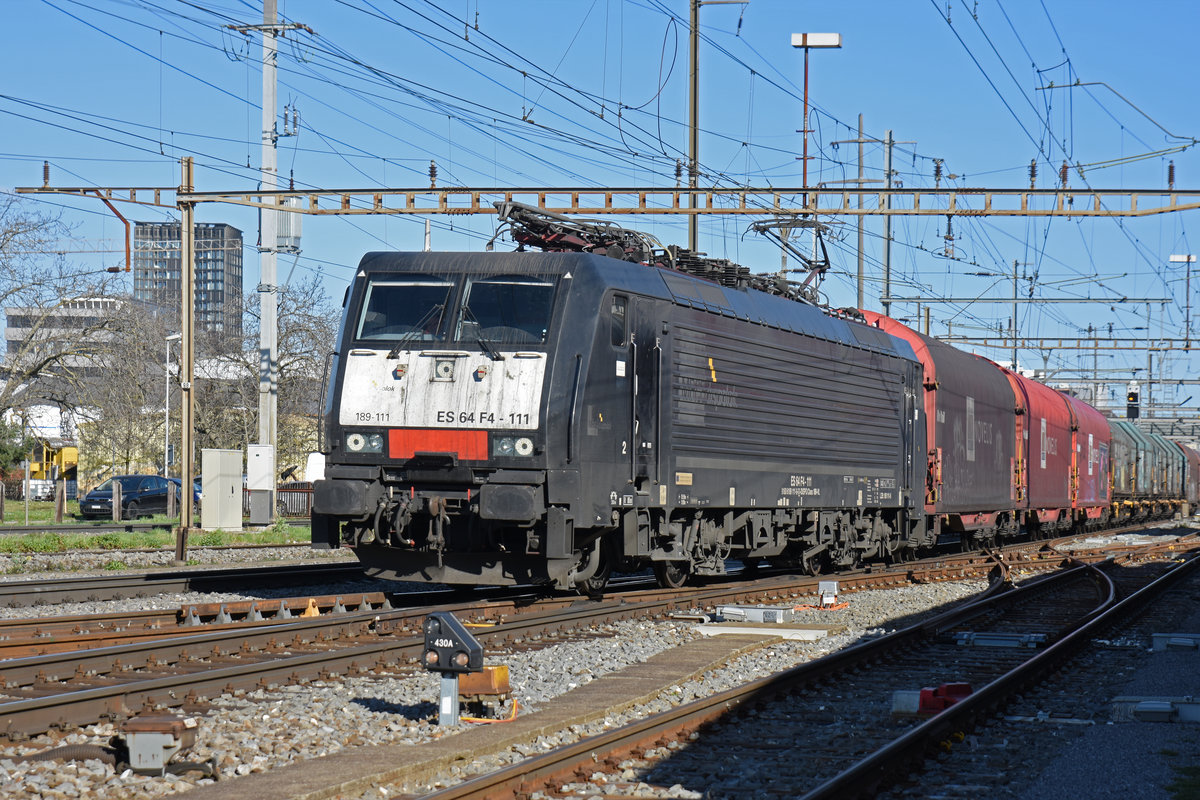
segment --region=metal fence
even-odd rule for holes
[[[309,482],[290,482],[278,486],[276,490],[276,517],[308,517],[311,511],[313,491],[313,484]],[[242,503],[242,511],[244,516],[250,516],[250,504],[251,490],[243,488]]]

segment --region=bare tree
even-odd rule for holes
[[[278,309],[278,355],[279,361],[277,466],[281,472],[292,466],[303,466],[308,453],[316,449],[321,400],[320,391],[326,356],[334,345],[341,314],[327,294],[319,275],[281,288]],[[257,297],[252,294],[247,297],[244,342],[239,355],[198,360],[196,429],[197,447],[244,448],[258,441],[259,327]]]
[[[163,463],[166,386],[164,342],[174,315],[134,300],[124,300],[107,312],[109,336],[106,348],[90,357],[88,377],[75,383],[74,400],[80,416],[86,420],[81,433],[87,445],[81,449],[81,472],[93,477],[108,473],[135,472],[157,472]]]
[[[64,258],[62,241],[72,233],[59,216],[33,210],[18,198],[0,194],[0,306],[5,310],[7,350],[0,379],[0,412],[44,402],[60,404],[82,377],[86,376],[93,359],[107,350],[113,334],[111,320],[96,307],[111,296],[113,277],[105,271],[78,266]]]

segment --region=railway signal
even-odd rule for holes
[[[459,721],[459,674],[483,671],[483,646],[452,613],[446,612],[433,612],[426,619],[424,625],[425,644],[423,662],[427,670],[441,672],[441,689],[439,707],[439,725],[457,725]]]

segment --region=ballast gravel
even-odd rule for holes
[[[184,758],[193,762],[211,761],[223,778],[262,772],[352,747],[376,744],[415,744],[448,734],[437,726],[438,677],[420,669],[399,667],[393,672],[227,695],[214,699],[212,711],[199,717],[197,743]],[[670,688],[645,706],[526,743],[477,762],[473,770],[487,771],[643,716],[789,668],[862,640],[905,626],[937,609],[979,593],[985,584],[979,580],[854,593],[843,597],[849,607],[833,611],[801,612],[801,620],[845,627],[844,631],[815,642],[780,642],[747,654],[718,669]],[[622,621],[597,630],[601,638],[574,638],[539,649],[488,658],[489,663],[506,663],[520,713],[530,713],[569,690],[701,635],[692,620]],[[106,723],[63,736],[47,735],[0,750],[0,796],[58,798],[95,797],[137,800],[175,793],[212,781],[197,772],[162,777],[120,772],[98,760],[23,762],[18,759],[67,744],[104,745],[118,730]],[[427,785],[377,787],[362,796],[374,800],[403,792],[422,792],[466,777],[457,773],[443,776]],[[109,604],[92,603],[92,614],[107,608]],[[667,789],[661,796],[692,796]]]
[[[436,726],[437,678],[417,669],[400,669],[390,673],[223,696],[213,701],[214,710],[199,717],[197,745],[185,757],[190,761],[212,761],[223,779],[263,771],[360,745],[420,743],[446,734]],[[813,643],[785,642],[747,654],[722,668],[671,688],[644,707],[525,744],[477,763],[473,770],[486,771],[647,715],[787,668],[906,625],[940,607],[971,596],[982,588],[981,582],[961,582],[845,595],[849,607],[804,620],[846,626],[844,632]],[[547,701],[607,673],[641,661],[698,635],[694,623],[682,621],[616,623],[601,631],[607,638],[566,642],[489,661],[509,665],[513,692],[523,714],[534,711]],[[0,797],[75,798],[149,798],[178,793],[212,781],[195,772],[157,777],[119,772],[98,760],[23,762],[18,759],[65,745],[104,745],[118,731],[112,725],[98,725],[63,735],[48,735],[15,745],[0,746]],[[270,594],[258,589],[253,596],[234,593],[190,593],[122,601],[78,603],[0,610],[0,617],[87,614],[261,598]],[[95,573],[111,574],[112,552],[1,556],[0,566],[9,581]],[[195,548],[189,552],[194,562],[208,566],[251,562],[346,559],[345,553],[282,547],[238,550]],[[362,795],[363,800],[426,791],[467,777],[455,772],[424,785],[379,787]],[[130,568],[170,567],[173,552],[120,552],[120,562]],[[684,787],[653,787],[635,783],[639,796],[696,797]],[[326,585],[313,591],[320,594],[380,590],[379,583]],[[1143,533],[1092,537],[1081,548],[1114,542],[1161,538]],[[412,585],[384,584],[389,590],[408,591]]]
[[[106,565],[118,559],[123,566],[122,574],[136,568],[153,569],[173,569],[173,551],[121,551],[117,553],[100,551],[41,554],[0,555],[0,571],[6,572],[4,580],[8,585],[67,577],[71,578],[115,574]],[[297,589],[285,587],[277,589],[256,589],[254,595],[226,592],[163,593],[150,597],[111,601],[44,604],[21,607],[0,607],[0,619],[77,615],[144,610],[167,610],[191,603],[212,603],[294,596]],[[309,547],[257,547],[253,548],[193,548],[188,555],[197,568],[232,566],[263,566],[292,563],[324,563],[338,561],[355,562],[354,556],[344,551],[315,550]],[[414,585],[365,580],[337,583],[315,588],[313,594],[334,594],[366,591],[403,590]]]

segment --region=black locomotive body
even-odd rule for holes
[[[675,586],[691,574],[720,574],[727,558],[793,564],[807,569],[850,565],[928,543],[923,513],[927,456],[921,367],[907,343],[872,327],[769,293],[728,286],[668,269],[587,253],[372,253],[365,256],[348,297],[326,409],[327,470],[314,489],[313,546],[350,546],[374,576],[457,584],[504,584],[531,581],[598,592],[612,569],[654,567],[662,583]]]

